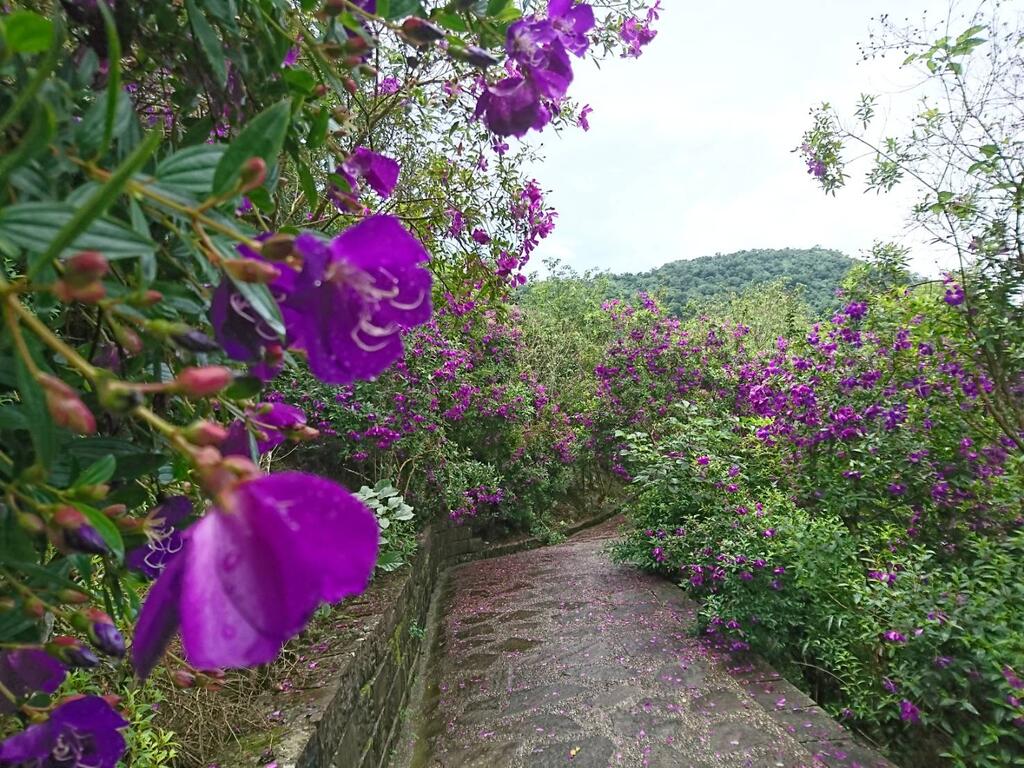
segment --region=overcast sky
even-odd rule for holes
[[[849,115],[862,91],[881,94],[880,110],[893,125],[912,109],[917,97],[905,91],[916,79],[899,68],[899,57],[860,64],[857,43],[867,39],[872,17],[887,12],[893,19],[946,16],[946,0],[731,0],[724,2],[665,0],[657,35],[640,59],[606,61],[600,69],[588,62],[578,62],[570,96],[593,107],[588,134],[578,129],[542,136],[546,161],[532,169],[559,212],[558,227],[537,252],[537,259],[554,255],[578,269],[644,270],[669,261],[745,249],[823,246],[858,256],[877,239],[898,239],[906,232],[905,217],[913,198],[907,193],[877,196],[852,183],[834,198],[825,196],[807,175],[803,162],[792,150],[809,124],[808,109],[827,100]],[[920,272],[936,273],[934,249],[916,245],[912,265]]]

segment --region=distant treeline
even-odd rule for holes
[[[857,261],[837,251],[820,248],[805,249],[758,249],[670,262],[651,271],[607,276],[610,297],[628,298],[640,291],[645,291],[659,298],[671,313],[678,316],[686,316],[688,305],[732,293],[740,293],[753,285],[782,280],[789,286],[801,290],[803,300],[816,315],[835,309],[839,303],[835,293],[848,271]]]

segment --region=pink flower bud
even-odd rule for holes
[[[183,432],[187,440],[197,446],[217,446],[225,440],[228,433],[226,429],[222,426],[213,422],[203,420],[193,423]]]
[[[87,251],[75,254],[65,262],[65,270],[64,277],[65,281],[74,286],[81,287],[95,282],[107,274],[109,270],[109,264],[105,257],[94,251]]]
[[[253,283],[268,283],[280,276],[280,270],[268,263],[252,259],[243,258],[234,259],[223,262],[224,269],[234,278],[242,282]]]
[[[243,164],[240,175],[240,182],[239,191],[244,193],[262,186],[266,178],[267,172],[267,166],[265,161],[259,157],[251,157]]]
[[[206,397],[218,393],[230,384],[233,379],[233,373],[228,369],[221,366],[207,366],[205,367],[189,367],[182,370],[177,376],[175,381],[177,390],[188,397]]]
[[[84,435],[93,434],[96,430],[96,421],[92,413],[85,405],[75,391],[62,381],[48,374],[43,373],[38,375],[37,380],[43,389],[48,409],[54,422],[58,426],[66,428],[73,432]]]

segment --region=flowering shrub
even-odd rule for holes
[[[663,332],[635,334],[639,321],[612,348],[633,350],[637,391],[648,396],[632,417],[639,430],[619,433],[624,468],[637,490],[628,510],[633,528],[617,554],[675,578],[702,601],[703,627],[735,650],[754,648],[806,679],[836,715],[885,739],[928,740],[960,765],[1000,765],[1024,743],[1024,713],[1015,681],[1024,661],[1024,626],[1020,622],[1020,576],[1022,457],[983,407],[984,376],[947,341],[953,311],[942,293],[926,289],[862,296],[854,283],[844,309],[827,323],[812,324],[804,338],[778,340],[775,350],[751,355],[739,339],[727,361],[715,357],[728,328],[681,327],[666,336],[658,316],[650,311],[644,323]],[[685,386],[651,390],[642,380],[651,362],[664,366],[669,354],[702,361],[711,369]],[[618,389],[608,389],[615,407],[627,402]],[[634,320],[646,310],[619,308]]]
[[[325,3],[187,1],[182,3],[64,0],[58,4],[17,4],[0,18],[0,310],[0,713],[5,717],[0,764],[114,766],[126,752],[125,719],[114,696],[81,685],[82,696],[57,698],[70,668],[96,669],[128,654],[140,679],[157,668],[172,637],[179,633],[184,654],[171,675],[184,686],[218,679],[219,668],[269,663],[318,607],[364,590],[379,552],[379,520],[340,483],[304,471],[271,472],[273,458],[289,441],[314,439],[324,416],[284,402],[266,382],[302,380],[371,400],[387,391],[374,378],[407,375],[406,353],[435,331],[434,305],[456,318],[476,307],[482,313],[522,281],[522,268],[554,222],[539,186],[520,177],[517,164],[530,150],[511,150],[502,137],[575,121],[576,106],[564,100],[572,77],[568,54],[581,57],[595,41],[609,54],[634,44],[623,23],[645,10],[631,1],[596,7],[557,1],[526,16],[512,0],[476,4],[329,0]],[[568,444],[546,448],[556,428],[568,442],[573,426],[559,418],[547,433],[529,425],[531,381],[508,382],[495,375],[445,395],[449,411],[471,401],[495,423],[511,422],[522,439],[486,449],[497,462],[519,450],[570,455]],[[502,505],[512,493],[478,477],[457,492],[473,508]],[[362,426],[360,436],[379,450],[403,435],[399,421]],[[505,330],[476,338],[464,350],[480,359],[516,341]],[[446,368],[454,387],[461,360]]]

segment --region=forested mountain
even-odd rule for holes
[[[673,314],[682,315],[689,302],[741,291],[753,285],[783,279],[795,287],[802,287],[805,301],[817,313],[837,306],[835,291],[846,273],[856,262],[838,251],[820,248],[806,249],[760,249],[675,261],[646,272],[609,275],[612,296],[625,298],[639,291],[646,291],[659,297]]]

